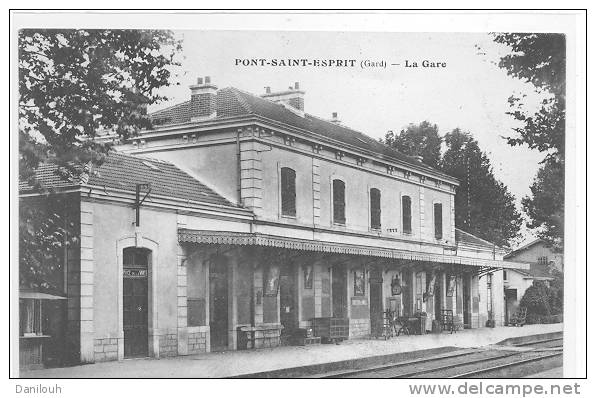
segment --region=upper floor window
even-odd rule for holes
[[[372,188],[370,191],[370,221],[371,229],[381,229],[381,194],[380,190],[376,188]]]
[[[345,184],[342,180],[335,179],[333,182],[333,222],[337,224],[345,224],[346,219],[345,214]]]
[[[296,217],[296,174],[294,170],[290,168],[284,167],[281,170],[281,214],[285,216],[289,216]]]
[[[548,257],[546,256],[542,256],[538,257],[538,264],[543,265],[547,265],[548,263]]]
[[[435,203],[434,206],[434,221],[435,235],[435,239],[439,240],[442,239],[443,235],[442,214],[442,204],[440,203]]]
[[[402,196],[402,227],[403,233],[410,234],[412,233],[412,226],[411,219],[412,221],[411,206],[411,198],[408,196]]]

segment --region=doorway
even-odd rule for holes
[[[510,319],[510,318],[515,311],[515,307],[517,300],[517,289],[505,289],[505,323],[508,324]]]
[[[285,343],[289,343],[296,330],[298,327],[298,314],[296,276],[296,270],[288,264],[281,267],[280,272],[280,322],[283,326],[282,333],[282,341]]]
[[[471,328],[471,320],[472,316],[471,311],[471,275],[462,275],[463,301],[463,310],[464,324],[464,328]]]
[[[370,276],[369,280],[370,284],[370,312],[371,334],[375,336],[381,336],[383,333],[383,282],[381,270],[373,268],[370,272]]]
[[[126,248],[123,252],[123,321],[124,343],[124,358],[145,357],[148,355],[148,260],[150,251],[146,249],[136,248]]]
[[[347,318],[347,271],[341,264],[337,264],[332,267],[332,316],[336,318]]]
[[[434,313],[436,321],[441,321],[441,314],[443,297],[442,288],[443,275],[439,273],[435,279],[434,294],[433,301],[434,299]]]
[[[209,264],[209,316],[211,351],[220,351],[228,348],[228,266],[226,258],[222,256],[214,256]]]

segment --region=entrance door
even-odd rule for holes
[[[370,275],[370,312],[371,334],[375,336],[381,336],[383,333],[383,304],[382,306],[383,299],[382,286],[383,280],[381,271],[377,269],[372,269]]]
[[[442,300],[443,296],[442,289],[442,274],[438,274],[435,279],[434,296],[433,298],[434,302],[434,310],[435,320],[439,321],[441,320]]]
[[[280,271],[280,321],[283,327],[282,336],[290,338],[298,327],[298,310],[296,290],[296,271],[290,266],[283,266]],[[284,337],[284,342],[288,342],[290,341]]]
[[[217,256],[212,259],[209,266],[210,294],[209,307],[210,311],[209,315],[210,321],[210,332],[211,350],[214,351],[226,349],[228,346],[228,271],[227,260],[222,256]]]
[[[333,311],[332,316],[338,318],[347,318],[347,273],[345,268],[339,264],[332,267],[332,307]]]
[[[471,327],[471,285],[470,281],[471,277],[468,275],[463,275],[462,279],[463,281],[462,285],[463,291],[463,309],[464,323],[464,327],[469,328]]]
[[[131,248],[124,249],[123,262],[123,321],[124,343],[124,357],[128,358],[133,357],[144,357],[148,355],[148,275],[147,271],[149,251],[145,249]]]
[[[510,318],[514,312],[517,299],[517,289],[505,289],[505,323],[508,324],[510,319]]]

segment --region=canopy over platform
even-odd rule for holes
[[[19,293],[19,298],[22,299],[35,299],[56,300],[65,300],[68,298],[67,297],[41,292],[30,290],[20,290]]]
[[[332,253],[405,260],[422,261],[449,264],[457,264],[488,268],[506,268],[529,269],[529,264],[479,258],[465,257],[452,254],[439,254],[397,249],[393,248],[368,246],[302,239],[254,233],[178,229],[178,240],[182,243],[215,244],[274,247],[295,250],[301,250],[315,252]]]

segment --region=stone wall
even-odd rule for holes
[[[188,345],[187,343],[188,350],[188,354],[194,354],[203,353],[207,352],[207,332],[196,332],[192,333],[188,333]]]
[[[94,340],[94,356],[95,362],[118,360],[118,338],[101,338]]]
[[[370,335],[370,321],[367,317],[366,319],[350,319],[349,334],[350,338],[355,337],[364,337]]]
[[[172,333],[159,336],[159,357],[175,356],[178,355],[178,351],[177,334]]]

